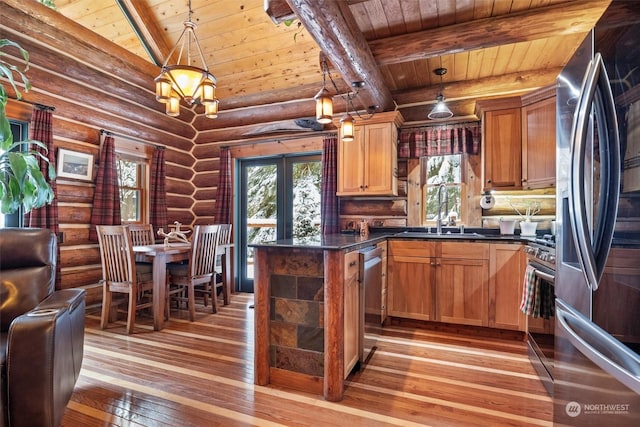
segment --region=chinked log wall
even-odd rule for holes
[[[22,96],[26,101],[55,107],[53,122],[55,151],[61,148],[93,154],[96,167],[99,163],[100,128],[167,148],[165,156],[170,224],[176,220],[189,225],[213,221],[213,210],[218,182],[219,148],[214,145],[201,144],[193,148],[197,133],[192,124],[195,114],[184,107],[178,119],[165,116],[163,106],[155,101],[153,80],[160,69],[36,2],[30,2],[27,10],[20,0],[4,0],[0,11],[0,36],[17,42],[30,53],[30,67],[27,73],[33,88]],[[65,234],[61,248],[62,288],[85,287],[88,292],[88,304],[101,301],[101,289],[98,284],[101,274],[99,251],[96,243],[89,242],[88,235],[94,189],[94,182],[58,178],[59,229]],[[27,122],[31,118],[31,104],[11,100],[7,109],[8,118]],[[3,49],[12,56],[9,61],[23,63],[16,49]],[[119,142],[136,145],[123,137]],[[10,97],[16,97],[6,85]]]

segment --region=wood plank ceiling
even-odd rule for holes
[[[347,93],[351,81],[362,80],[368,82],[356,100],[358,109],[377,104],[380,110],[400,109],[409,125],[428,123],[427,114],[433,107],[437,94],[442,92],[454,114],[453,120],[475,119],[475,100],[483,98],[522,94],[554,83],[559,71],[609,4],[611,0],[345,0],[246,0],[241,2],[222,0],[192,0],[193,19],[198,25],[196,32],[210,70],[217,78],[221,113],[218,119],[210,120],[199,115],[193,123],[205,139],[218,140],[224,134],[227,139],[239,138],[246,130],[233,133],[228,130],[262,122],[265,129],[291,126],[295,119],[312,117],[315,112],[313,97],[323,84],[319,55],[325,53],[340,92]],[[187,0],[55,0],[58,12],[153,63],[150,52],[162,61],[181,33],[188,9]],[[338,96],[333,101],[336,114],[345,112],[345,103]],[[130,23],[135,23],[148,46],[147,52]],[[432,72],[443,66],[449,70],[441,79]],[[283,18],[296,17],[292,25],[286,25]]]

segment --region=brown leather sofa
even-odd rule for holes
[[[0,233],[0,373],[1,377],[0,400],[0,427],[34,426],[55,426],[59,425],[79,375],[83,356],[85,301],[85,291],[80,289],[70,289],[55,291],[56,243],[55,235],[46,229],[24,228],[1,228]]]

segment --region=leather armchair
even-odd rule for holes
[[[0,427],[37,426],[55,426],[59,425],[79,375],[83,356],[85,305],[85,291],[80,289],[68,289],[55,291],[55,275],[57,248],[56,236],[49,230],[30,228],[2,228],[0,235]]]

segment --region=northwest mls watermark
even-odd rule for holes
[[[569,417],[577,417],[580,415],[625,415],[629,414],[630,404],[614,403],[587,403],[583,404],[573,401],[566,404],[565,411]]]

